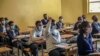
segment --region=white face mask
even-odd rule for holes
[[[38,29],[40,32],[43,28],[43,26],[38,26],[37,30]]]
[[[2,21],[2,24],[5,24],[6,22],[7,21]]]
[[[52,30],[56,29],[56,25],[54,25],[52,26],[51,27]]]
[[[15,25],[14,25],[10,27],[12,28],[10,29],[15,29]]]

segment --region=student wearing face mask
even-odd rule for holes
[[[47,51],[49,52],[49,56],[65,56],[61,53],[66,51],[64,50],[66,49],[59,48],[55,48],[56,43],[57,44],[61,44],[62,43],[60,33],[56,28],[56,25],[55,20],[54,20],[50,17],[49,16],[49,21],[46,28],[45,32],[45,36],[47,45]]]
[[[98,21],[98,17],[95,15],[93,15],[92,18],[93,22],[92,23],[92,30],[93,28],[92,33],[93,34],[100,33],[100,23]]]
[[[9,21],[8,25],[7,26],[7,35],[9,38],[9,42],[8,42],[10,46],[10,47],[12,50],[14,46],[15,47],[21,49],[22,45],[22,44],[21,40],[20,42],[16,40],[16,36],[20,35],[17,33],[20,31],[15,31],[17,30],[13,27],[12,27],[14,23],[13,21]],[[11,54],[13,54],[13,51],[11,51]],[[19,45],[19,46],[18,47],[18,45]]]
[[[42,47],[40,46],[43,45],[43,48],[46,49],[46,43],[45,42],[41,43],[39,43],[45,40],[43,36],[44,31],[43,26],[41,21],[36,21],[35,26],[35,28],[31,31],[31,35],[27,43],[28,44],[24,44],[22,45],[26,48],[30,48],[31,52],[33,56],[38,56],[38,47]],[[30,55],[26,52],[24,52],[25,54],[25,56],[29,56]]]
[[[92,29],[91,25],[88,21],[84,21],[84,23],[83,21],[79,27],[79,33],[81,34],[78,35],[77,40],[78,52],[79,56],[88,56],[89,54],[94,52],[92,38],[92,34],[91,36]]]
[[[77,21],[74,26],[74,29],[72,30],[78,30],[79,29],[79,25],[83,22],[83,18],[81,16],[79,17],[78,17]]]
[[[64,28],[63,17],[61,16],[60,15],[59,20],[56,24],[57,25],[57,29],[60,29]]]

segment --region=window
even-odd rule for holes
[[[100,13],[100,0],[89,0],[89,13]]]

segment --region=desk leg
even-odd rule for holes
[[[42,56],[44,56],[44,54],[43,45],[41,43],[42,52]]]
[[[69,53],[70,49],[67,49],[65,53],[65,56],[69,56]]]

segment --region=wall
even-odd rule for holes
[[[21,31],[23,31],[28,30],[27,26],[29,26],[34,25],[35,21],[41,19],[42,19],[42,14],[46,13],[50,16],[51,16],[55,19],[59,18],[57,17],[61,15],[61,0],[0,0],[0,17],[3,17],[1,16],[6,17],[7,17],[11,20],[15,21],[16,25],[17,23],[21,29]]]
[[[83,0],[83,12],[87,17],[87,19],[91,22],[93,21],[91,19],[92,15],[97,15],[100,21],[100,13],[88,13],[87,9],[88,11],[88,2],[87,1],[89,0]]]
[[[82,0],[61,0],[62,10],[62,16],[63,16],[66,23],[74,23],[77,19],[77,17],[82,15],[83,11],[82,6]]]

